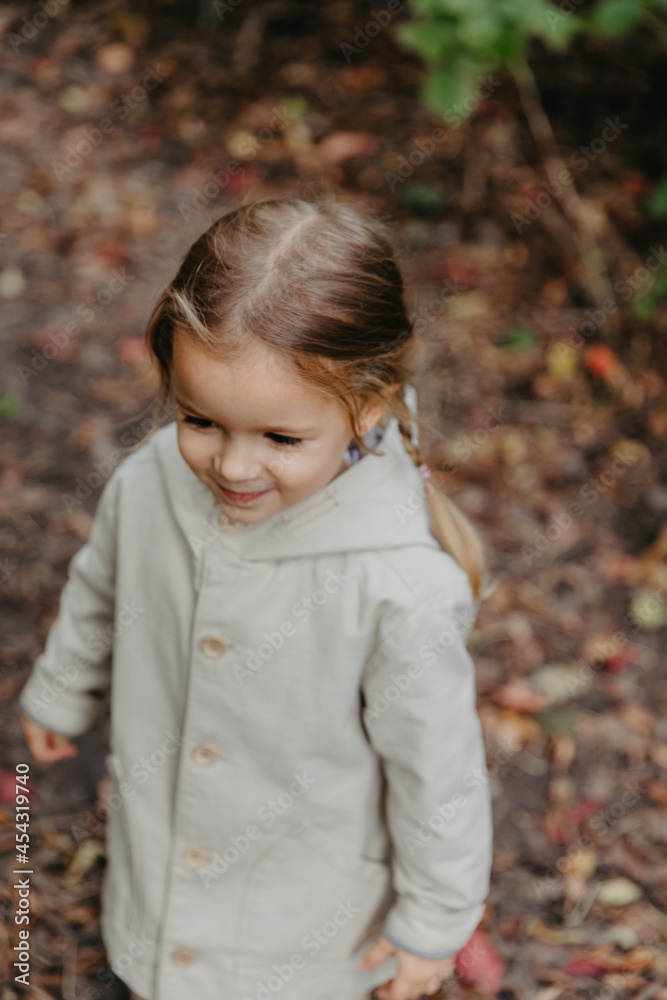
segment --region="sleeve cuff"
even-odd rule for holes
[[[18,698],[20,709],[35,722],[52,731],[71,738],[81,735],[93,725],[101,709],[101,702],[84,693],[74,692],[60,692],[53,701],[38,695],[39,682],[34,674],[28,680]]]
[[[427,952],[418,950],[412,947],[408,947],[396,938],[384,928],[381,933],[385,938],[398,947],[406,951],[426,959],[434,960],[451,957],[457,954],[457,951],[448,951],[444,953]]]
[[[385,923],[381,933],[395,945],[423,958],[434,960],[455,955],[467,944],[483,917],[487,905],[483,902],[467,910],[445,911],[426,911],[413,900],[408,897],[400,897],[385,918]]]

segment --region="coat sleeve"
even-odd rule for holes
[[[110,688],[115,606],[116,526],[119,480],[117,468],[102,491],[88,540],[70,560],[66,582],[61,594],[58,614],[50,629],[43,652],[35,661],[31,672],[19,696],[19,705],[23,712],[41,725],[67,736],[77,736],[91,727]]]
[[[492,813],[482,732],[476,709],[475,669],[466,644],[479,608],[468,590],[437,592],[415,610],[396,616],[365,665],[362,683],[365,706],[363,716],[369,740],[382,761],[386,782],[386,817],[393,848],[392,869],[395,900],[385,919],[382,933],[397,946],[426,958],[435,959],[455,955],[468,941],[483,916],[489,887],[492,853]]]

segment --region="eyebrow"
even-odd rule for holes
[[[300,430],[288,429],[283,427],[271,426],[261,429],[265,432],[269,432],[280,433],[289,436],[295,436],[303,434],[312,433],[319,428],[305,428]],[[193,407],[180,398],[178,394],[174,393],[174,401],[185,410],[203,419],[210,420],[215,423],[216,421],[204,416]]]

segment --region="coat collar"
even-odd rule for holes
[[[418,544],[441,547],[430,530],[431,522],[422,482],[411,458],[405,450],[396,418],[392,417],[377,448],[379,455],[368,453],[316,493],[260,522],[238,527],[226,518],[213,494],[195,475],[182,457],[177,442],[176,421],[154,432],[147,446],[155,449],[165,491],[175,517],[196,556],[209,544],[226,546],[246,560],[262,560],[395,547]]]

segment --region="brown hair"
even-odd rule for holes
[[[307,385],[338,401],[350,418],[354,439],[362,450],[378,454],[363,443],[359,421],[365,403],[380,398],[397,422],[407,451],[418,468],[424,461],[410,431],[413,421],[424,430],[425,423],[414,417],[405,399],[405,386],[416,371],[418,343],[405,309],[403,281],[388,227],[378,219],[327,196],[311,202],[297,197],[269,196],[225,212],[194,242],[151,313],[146,332],[147,347],[157,363],[161,399],[164,404],[170,396],[174,333],[178,328],[214,354],[231,360],[235,353],[259,342],[292,368]],[[480,597],[484,568],[484,550],[479,534],[457,505],[440,490],[430,478],[423,484],[437,540],[467,572],[475,600]]]

